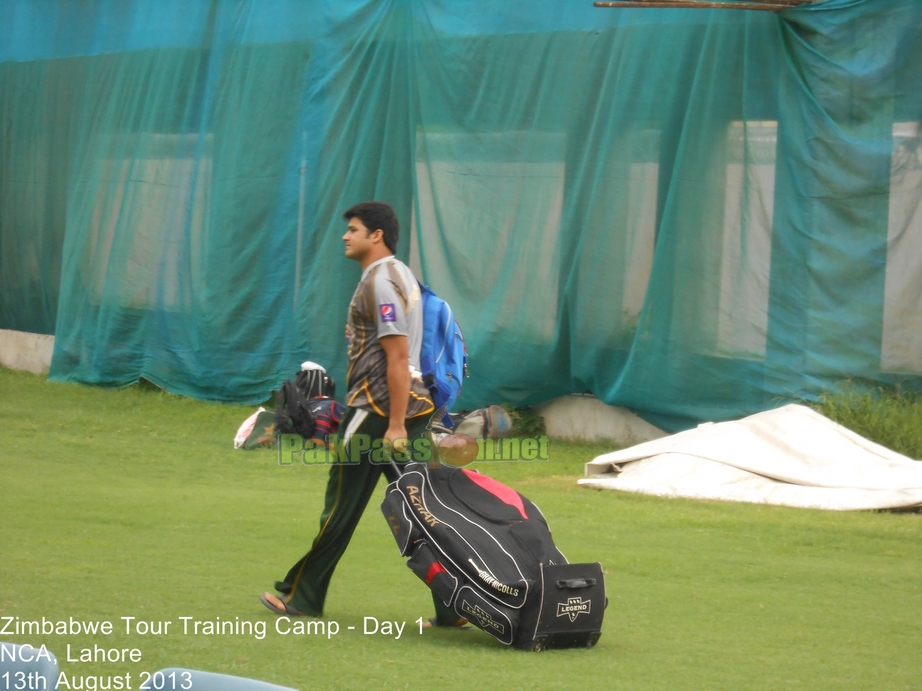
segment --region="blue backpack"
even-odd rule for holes
[[[443,425],[450,429],[454,426],[448,413],[460,394],[463,377],[468,376],[467,367],[467,351],[461,330],[454,318],[450,306],[427,287],[419,283],[422,298],[423,314],[423,333],[420,356],[420,363],[424,382],[428,388],[437,409],[433,415],[433,420],[441,419]]]

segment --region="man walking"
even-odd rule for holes
[[[418,367],[423,330],[421,297],[417,281],[410,269],[395,257],[400,225],[391,206],[378,202],[364,202],[351,207],[342,216],[349,222],[343,238],[346,256],[358,262],[364,271],[350,303],[346,334],[349,343],[346,403],[348,407],[339,425],[340,437],[346,440],[347,457],[351,458],[350,439],[363,434],[372,440],[385,439],[398,450],[424,434],[435,408]],[[309,552],[290,569],[284,580],[274,584],[280,596],[264,592],[260,599],[267,607],[278,614],[321,616],[330,578],[353,533],[382,473],[391,481],[396,479],[396,470],[388,463],[373,463],[370,451],[363,451],[358,464],[338,463],[331,468],[319,531]],[[445,626],[464,625],[454,612],[435,597],[436,617],[431,624]]]

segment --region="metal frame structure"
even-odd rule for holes
[[[598,1],[594,3],[594,7],[613,8],[687,8],[710,9],[727,9],[777,12],[804,4],[811,4],[818,0],[749,0],[742,2],[711,0],[620,0],[618,1]]]

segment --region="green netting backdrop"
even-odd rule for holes
[[[591,392],[608,403],[627,406],[669,429],[756,412],[792,396],[810,397],[847,377],[922,387],[922,4],[914,0],[829,0],[780,12],[670,9],[595,9],[588,0],[377,0],[325,3],[290,0],[3,0],[0,14],[0,328],[55,334],[51,378],[118,387],[145,378],[175,393],[240,403],[261,401],[305,359],[322,362],[341,383],[346,369],[342,323],[360,269],[342,255],[342,211],[359,200],[390,201],[403,223],[399,255],[453,306],[465,331],[471,364],[461,403],[466,407],[504,401],[524,405],[571,392]]]

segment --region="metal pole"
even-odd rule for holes
[[[306,165],[307,131],[302,131],[302,152],[299,170],[299,202],[295,259],[295,272],[293,296],[293,306],[296,315],[300,300],[301,278],[301,266],[302,258],[306,189],[305,191]]]
[[[594,7],[611,8],[632,8],[636,9],[649,8],[674,8],[697,9],[725,9],[778,12],[785,9],[789,9],[796,5],[762,3],[712,2],[697,0],[629,0],[614,2],[595,2]]]

